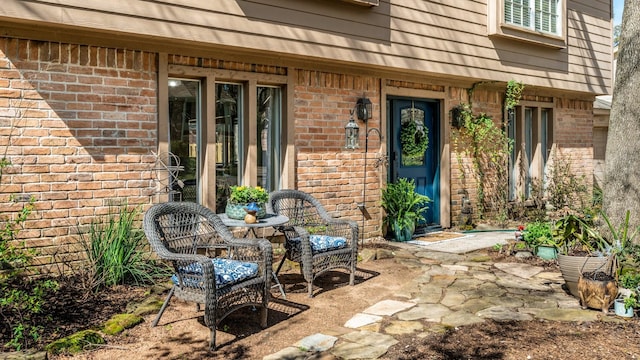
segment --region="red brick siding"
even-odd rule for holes
[[[578,177],[584,175],[588,186],[592,184],[593,164],[593,119],[592,102],[567,98],[558,97],[553,111],[555,120],[553,128],[553,137],[554,145],[571,164],[571,168]],[[476,222],[481,218],[477,212],[477,180],[473,177],[471,159],[463,155],[459,157],[455,152],[456,148],[452,145],[451,162],[451,219],[454,226],[459,224],[463,196],[467,193],[474,209],[473,217]],[[472,101],[474,113],[487,113],[498,125],[502,115],[502,97],[505,95],[498,90],[474,90]],[[466,89],[450,88],[450,99],[452,107],[461,102],[467,102]],[[526,94],[526,88],[522,100],[551,103],[554,101],[554,97]],[[493,215],[489,212],[484,214],[486,219]],[[463,177],[461,166],[465,169]],[[553,159],[548,159],[551,164]]]
[[[567,99],[558,99],[556,102],[556,120],[554,130],[554,140],[558,150],[571,161],[571,169],[578,176],[584,176],[590,188],[593,181],[593,129],[594,116],[593,111],[593,102]]]
[[[156,54],[138,51],[8,38],[0,38],[0,116],[1,130],[0,145],[7,150],[12,166],[5,171],[0,186],[0,213],[6,215],[18,208],[7,201],[10,193],[36,197],[36,211],[29,218],[18,238],[27,240],[26,245],[39,251],[38,263],[49,264],[56,253],[56,261],[69,261],[77,259],[76,225],[89,223],[97,215],[106,213],[110,204],[126,199],[131,204],[148,204],[155,189],[150,171],[154,158],[150,152],[156,149],[157,108],[156,81],[157,75]]]
[[[134,204],[148,204],[155,190],[151,168],[154,158],[151,151],[156,149],[157,130],[157,54],[129,50],[4,38],[0,38],[0,147],[5,148],[13,166],[5,170],[0,187],[0,214],[16,212],[19,206],[8,202],[10,194],[35,195],[37,211],[28,219],[27,228],[20,236],[40,252],[42,265],[55,261],[70,261],[79,258],[75,224],[87,224],[98,215],[107,213],[109,204],[123,198]],[[379,155],[380,141],[377,135],[372,136],[367,154],[365,176],[365,123],[356,120],[360,128],[360,149],[344,150],[344,127],[357,100],[364,95],[373,102],[374,116],[367,126],[380,128],[380,78],[211,59],[169,55],[169,64],[283,75],[294,71],[294,107],[296,159],[296,187],[317,197],[335,217],[355,219],[362,227],[362,215],[356,205],[362,202],[366,183],[366,207],[373,219],[365,221],[364,238],[379,235],[383,215],[380,206],[380,189],[385,183],[381,169],[374,166]],[[558,148],[571,155],[576,170],[589,175],[592,169],[592,112],[590,102],[560,98],[556,100],[554,138]],[[467,192],[475,209],[477,199],[475,179],[468,175],[463,178],[455,148],[451,146],[451,218],[454,225],[458,222],[462,200]],[[498,90],[476,89],[473,94],[473,111],[487,113],[498,121],[501,117],[502,93]],[[444,92],[447,88],[441,85],[393,80],[386,80],[388,86]],[[451,106],[468,101],[466,88],[448,87],[447,103]],[[555,99],[525,95],[525,99],[550,102]],[[464,167],[471,167],[470,159],[461,156]]]
[[[312,194],[336,217],[347,218],[357,221],[366,238],[380,235],[381,210],[379,206],[380,200],[380,173],[374,164],[380,145],[379,139],[375,135],[370,137],[369,149],[367,153],[366,192],[366,207],[372,217],[362,229],[362,214],[356,205],[363,202],[364,189],[365,143],[365,123],[356,119],[360,130],[360,148],[355,150],[345,150],[345,127],[358,98],[365,96],[373,102],[373,118],[368,121],[368,126],[380,128],[379,107],[379,80],[372,77],[364,77],[304,70],[296,70],[294,110],[295,122],[295,142],[297,153],[297,188]]]

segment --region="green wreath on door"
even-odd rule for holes
[[[414,156],[423,155],[427,149],[429,141],[428,136],[428,130],[425,126],[419,131],[415,120],[410,120],[401,126],[400,141],[403,155],[408,156]]]

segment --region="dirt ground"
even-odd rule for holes
[[[326,274],[317,281],[313,299],[307,296],[306,285],[299,274],[292,270],[280,274],[279,278],[286,290],[286,301],[275,288],[269,312],[268,328],[262,330],[258,325],[258,313],[249,308],[232,314],[223,321],[217,334],[218,349],[214,354],[207,350],[209,330],[203,323],[201,312],[196,312],[195,305],[173,298],[156,328],[149,327],[155,315],[146,316],[144,323],[127,331],[125,336],[109,338],[107,346],[73,357],[59,356],[54,359],[110,359],[124,358],[128,360],[143,359],[260,359],[264,356],[278,351],[309,335],[341,326],[354,315],[390,295],[418,273],[417,269],[409,269],[392,259],[384,259],[359,264],[356,276],[356,286],[348,286],[349,274],[338,271]]]
[[[174,298],[156,328],[149,327],[155,315],[145,316],[145,322],[127,331],[122,336],[107,338],[108,345],[74,356],[54,356],[49,359],[202,359],[259,359],[282,349],[309,335],[330,329],[337,329],[355,314],[383,299],[388,298],[408,280],[418,275],[419,269],[406,267],[400,259],[384,259],[359,264],[355,287],[348,286],[348,275],[341,272],[330,273],[320,278],[313,298],[307,298],[305,285],[297,272],[290,270],[278,276],[286,288],[287,299],[282,299],[274,288],[274,298],[270,306],[268,328],[262,329],[258,326],[257,313],[249,309],[230,315],[219,327],[217,342],[220,348],[214,353],[207,350],[209,332],[202,322],[201,312],[196,312],[195,305]],[[611,321],[580,323],[535,321],[515,322],[502,322],[490,321],[480,324],[444,330],[432,323],[425,323],[426,331],[405,336],[384,355],[384,359],[602,359],[640,359],[640,322],[637,317],[624,321],[612,315]],[[65,330],[81,329],[120,310],[115,304],[123,303],[125,299],[143,297],[140,289],[119,288],[99,301],[75,301],[64,316],[76,315],[65,326]],[[514,261],[513,257],[502,257],[494,254],[495,261]],[[310,358],[327,360],[333,357],[325,355]]]

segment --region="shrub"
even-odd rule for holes
[[[41,315],[44,300],[49,293],[57,291],[58,285],[56,281],[46,279],[28,278],[25,274],[36,252],[27,248],[24,242],[20,243],[16,242],[17,235],[22,228],[23,224],[31,214],[34,209],[35,198],[31,198],[17,213],[5,213],[0,216],[0,317],[3,321],[1,322],[0,332],[9,332],[11,336],[2,336],[11,340],[4,346],[18,350],[25,349],[37,342],[41,335],[42,328],[38,324],[44,320]],[[5,158],[1,158],[0,163],[0,181],[5,168],[12,164]],[[16,202],[15,197],[11,196],[9,202]]]
[[[551,246],[554,245],[552,233],[551,226],[549,222],[536,221],[526,225],[523,234],[523,238],[527,245],[531,247],[536,248],[541,245],[547,245]]]
[[[95,290],[113,285],[133,283],[137,284],[153,283],[155,277],[167,273],[166,266],[159,266],[150,257],[150,253],[144,249],[144,232],[137,226],[140,213],[139,208],[131,209],[124,204],[116,211],[114,207],[110,207],[108,214],[91,222],[87,232],[79,232],[81,243],[89,262],[92,279],[92,286]]]
[[[638,288],[640,285],[640,273],[638,272],[629,271],[624,273],[620,275],[619,282],[621,287],[634,290]]]
[[[571,166],[571,158],[566,156],[560,151],[554,149],[553,158],[553,163],[550,164],[546,191],[548,203],[557,211],[564,211],[564,209],[570,209],[582,212],[592,212],[591,208],[594,204],[592,198],[589,202],[589,194],[585,175],[577,175]]]

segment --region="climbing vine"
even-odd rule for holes
[[[429,141],[428,136],[428,130],[425,126],[420,132],[417,128],[416,122],[414,120],[410,120],[403,124],[400,133],[400,139],[403,155],[412,156],[423,155],[427,149]]]
[[[453,132],[453,144],[456,149],[460,170],[465,178],[465,168],[463,164],[462,153],[466,155],[471,161],[471,170],[476,182],[476,189],[477,197],[476,206],[481,218],[487,210],[492,210],[497,216],[497,220],[502,223],[507,220],[508,186],[508,174],[509,158],[513,148],[513,140],[508,137],[505,125],[501,122],[497,123],[486,113],[473,114],[471,100],[477,84],[468,90],[469,104],[461,104],[455,110],[456,121],[460,126],[459,130]],[[505,93],[503,115],[518,104],[524,87],[522,83],[509,81]]]
[[[507,84],[505,94],[504,106],[505,110],[510,110],[517,106],[521,98],[524,88],[524,84],[520,82],[516,82],[515,80],[510,80]]]

